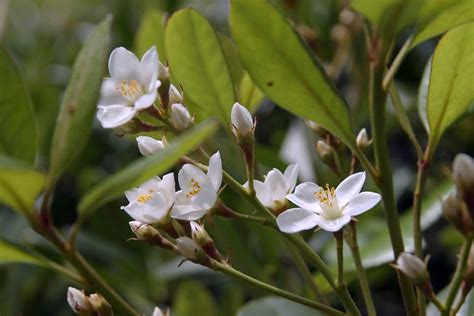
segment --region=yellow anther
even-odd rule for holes
[[[152,190],[150,193],[146,194],[142,194],[137,197],[137,202],[141,203],[145,203],[151,200],[152,198],[152,193],[151,195]]]
[[[187,193],[186,192],[186,197],[189,198],[190,198],[198,194],[201,190],[202,189],[198,181],[197,181],[193,178],[190,179],[191,190]]]

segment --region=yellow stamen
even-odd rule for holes
[[[151,200],[152,198],[152,194],[150,193],[146,194],[142,194],[137,197],[137,202],[141,203],[145,203]]]
[[[198,194],[201,190],[202,189],[198,181],[197,181],[193,178],[190,179],[191,191],[190,190],[187,194],[186,192],[186,197],[189,198],[190,198]]]

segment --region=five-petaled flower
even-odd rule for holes
[[[294,194],[289,194],[286,198],[295,204],[300,208],[292,208],[280,214],[277,219],[277,223],[280,230],[287,233],[295,233],[304,230],[310,229],[317,226],[327,231],[334,232],[338,231],[345,225],[350,222],[351,217],[358,215],[374,207],[380,200],[380,194],[372,192],[360,192],[365,180],[365,172],[359,172],[348,177],[339,184],[336,189],[327,187],[323,188],[313,183],[307,182],[297,186]]]
[[[147,224],[151,224],[161,222],[165,220],[175,201],[175,182],[173,172],[165,175],[162,179],[155,177],[149,180],[138,187],[125,192],[125,194],[129,202],[127,206],[122,207],[131,217],[137,221]]]
[[[181,169],[178,174],[178,180],[181,190],[176,193],[176,199],[175,204],[171,212],[171,217],[182,220],[198,220],[211,210],[214,206],[217,200],[218,193],[222,180],[222,164],[220,154],[218,151],[210,158],[208,170],[207,174],[194,165],[186,164]]]
[[[122,47],[119,47],[113,50],[109,58],[108,66],[111,78],[104,78],[101,88],[101,95],[98,104],[98,108],[97,117],[104,128],[116,128],[128,122],[135,116],[138,111],[145,109],[153,105],[157,97],[157,90],[161,83],[158,79],[158,54],[154,45],[145,53],[140,61],[133,53]]]

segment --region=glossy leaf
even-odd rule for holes
[[[240,62],[237,50],[234,43],[226,36],[222,34],[218,33],[219,42],[221,46],[228,66],[234,87],[236,92],[238,92],[239,85],[244,74],[244,70]]]
[[[0,157],[0,202],[26,215],[31,213],[36,199],[44,187],[45,175],[42,173],[31,169],[28,165]]]
[[[286,316],[290,315],[309,316],[315,316],[323,314],[308,307],[283,298],[278,297],[274,296],[268,296],[263,298],[262,298],[251,301],[245,305],[238,311],[237,316],[253,316],[257,315],[274,316]]]
[[[427,114],[427,102],[428,92],[431,74],[431,70],[432,58],[430,58],[427,63],[425,67],[418,91],[417,105],[418,109],[418,114],[421,121],[425,129],[428,133],[430,132]]]
[[[48,176],[48,187],[52,187],[63,171],[67,168],[69,163],[82,151],[89,138],[92,127],[104,67],[106,63],[109,45],[111,17],[107,17],[92,33],[88,38],[78,55],[74,64],[71,77],[63,99],[58,119],[53,138],[50,156],[50,168]]]
[[[0,108],[2,112],[0,116],[0,153],[16,159],[28,162],[32,164],[34,161],[38,142],[37,125],[31,100],[27,90],[23,83],[18,70],[13,61],[5,50],[0,45],[0,84],[1,88],[0,99]]]
[[[226,126],[230,121],[230,111],[233,104],[236,100],[234,86],[226,59],[217,35],[207,20],[194,9],[183,9],[174,14],[169,20],[166,30],[165,42],[166,52],[173,77],[182,87],[186,98],[192,104],[198,107],[198,109],[190,108],[196,111],[197,118],[202,119],[209,116],[217,116]]]
[[[430,130],[430,139],[435,146],[446,129],[460,117],[462,116],[474,99],[474,92],[472,78],[474,78],[474,54],[472,54],[474,47],[474,23],[469,23],[458,27],[445,34],[437,45],[433,56],[430,80],[427,103],[427,113]]]
[[[32,255],[12,244],[2,240],[0,240],[0,264],[21,263],[33,264],[42,266],[46,265],[44,261]]]
[[[163,64],[166,60],[164,38],[167,13],[154,9],[147,12],[143,17],[140,24],[135,37],[135,52],[138,56],[142,56],[151,46],[155,45],[157,49],[160,60]]]
[[[333,133],[350,146],[354,146],[354,140],[348,108],[329,81],[318,63],[308,51],[306,47],[289,22],[274,7],[264,0],[235,0],[231,2],[230,24],[233,37],[237,45],[242,62],[254,81],[267,96],[280,106],[296,115],[316,122]],[[262,18],[262,12],[265,12],[265,18]]]
[[[196,148],[201,142],[214,133],[217,127],[215,122],[211,121],[206,121],[185,133],[174,140],[169,146],[150,157],[142,157],[127,166],[117,173],[110,176],[95,187],[82,198],[78,207],[78,211],[81,217],[85,217],[106,203],[122,195],[127,190],[143,183],[154,176],[164,172],[170,168],[185,155]]]
[[[198,315],[215,316],[217,315],[217,307],[209,290],[200,283],[195,281],[188,281],[181,284],[177,290],[174,299],[173,313],[180,316],[194,316]]]
[[[244,105],[253,113],[255,112],[260,104],[264,100],[264,95],[258,86],[256,86],[247,72],[242,77],[240,84],[239,91],[239,102]]]

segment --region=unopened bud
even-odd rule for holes
[[[160,247],[165,249],[172,250],[174,249],[174,246],[166,239],[162,236],[158,230],[151,225],[143,223],[139,221],[129,221],[129,225],[132,231],[136,236],[138,240],[142,240],[152,245]]]
[[[180,103],[176,103],[171,105],[171,121],[174,127],[180,131],[182,131],[188,128],[192,122],[192,118],[189,112],[185,106]]]
[[[462,234],[466,235],[470,235],[474,230],[474,225],[473,221],[471,217],[467,211],[464,203],[461,199],[460,196],[453,192],[442,202],[443,213],[446,219],[458,229]]]
[[[183,96],[175,86],[171,84],[169,90],[169,102],[170,104],[181,103],[183,102]]]
[[[93,312],[93,309],[91,303],[89,299],[84,292],[84,291],[71,287],[69,287],[67,291],[67,301],[73,312],[80,315],[84,315]]]
[[[470,249],[470,250],[466,266],[466,268],[463,279],[465,283],[465,287],[470,290],[474,284],[474,245],[472,245]]]
[[[161,81],[165,81],[169,80],[169,72],[168,67],[167,67],[160,62],[158,62],[158,79]]]
[[[177,247],[180,253],[186,258],[192,261],[196,261],[203,257],[205,255],[202,248],[192,239],[188,237],[180,237],[176,239],[176,241]]]
[[[146,156],[150,156],[159,151],[165,148],[166,144],[165,140],[160,141],[148,136],[140,136],[136,139],[137,141],[139,150],[142,155]]]
[[[324,162],[331,165],[334,164],[335,159],[335,155],[334,151],[331,146],[330,146],[323,141],[319,140],[316,145],[316,149],[319,155],[323,161]]]
[[[254,122],[251,113],[245,107],[238,103],[235,103],[232,108],[231,117],[232,129],[235,135],[239,138],[245,138],[252,134],[254,130]]]
[[[320,125],[315,122],[310,120],[306,120],[306,125],[312,129],[316,134],[322,138],[324,138],[328,135],[328,131],[325,129]]]
[[[359,148],[364,149],[368,148],[371,145],[372,141],[373,140],[369,140],[367,132],[365,128],[364,128],[362,129],[361,129],[356,138],[356,143]]]
[[[471,216],[474,220],[474,162],[473,158],[466,154],[461,153],[456,156],[453,163],[453,177],[459,193],[461,197],[464,201]]]
[[[204,228],[194,221],[190,222],[192,238],[198,245],[202,246],[210,242],[212,242],[212,239],[205,230]]]
[[[106,300],[104,297],[97,293],[95,293],[90,295],[89,300],[95,312],[100,316],[113,316],[113,312],[112,307]]]
[[[168,310],[164,313],[162,312],[160,308],[156,307],[155,306],[152,316],[169,316],[169,310]]]
[[[399,255],[396,263],[395,268],[400,271],[413,281],[413,283],[427,293],[430,293],[432,290],[430,280],[430,276],[427,269],[425,262],[416,256],[409,253],[404,252]]]

